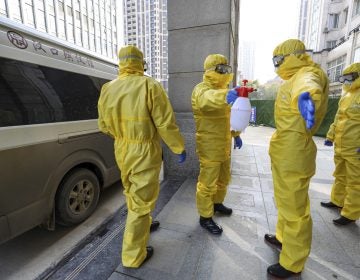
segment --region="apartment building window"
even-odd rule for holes
[[[348,6],[347,8],[343,10],[344,18],[344,25],[348,24],[347,23],[348,13]]]
[[[331,41],[327,41],[326,44],[326,48],[329,49],[333,49],[336,45],[336,40],[329,40]]]
[[[87,1],[87,2],[89,17],[94,18],[94,6],[92,1]]]
[[[327,65],[328,71],[327,71],[329,78],[330,82],[337,82],[339,77],[341,74],[345,65],[345,63],[346,55],[344,55],[340,57],[327,63]]]
[[[80,12],[79,11],[75,11],[75,18],[77,22],[80,22]]]
[[[82,45],[82,41],[81,32],[82,34],[81,25],[81,16],[79,11],[77,10],[75,10],[75,38],[76,42],[78,45]]]
[[[25,17],[24,22],[27,26],[28,25],[32,27],[35,27],[35,20],[33,10],[33,4],[31,3],[25,3]]]
[[[96,45],[95,48],[96,46],[96,51],[100,53],[101,53],[101,40],[100,35],[97,35],[96,38],[95,43],[96,41]],[[97,34],[99,34],[98,32]]]
[[[12,6],[11,15],[9,15],[12,19],[17,21],[19,22],[23,21],[24,23],[24,19],[22,19],[20,4],[21,3],[17,0],[18,1],[12,1],[17,3],[13,3]]]
[[[94,33],[90,33],[89,36],[89,44],[90,50],[95,51],[96,51],[95,46],[95,37]]]
[[[329,14],[329,22],[328,26],[330,30],[331,29],[338,28],[339,22],[339,14]]]
[[[101,47],[102,54],[106,56],[107,54],[107,46],[105,38],[102,42]]]
[[[44,1],[38,0],[37,3],[36,17],[37,21],[37,28],[42,31],[48,31],[46,30],[45,17],[45,10]]]
[[[358,62],[360,62],[360,47],[358,48],[356,48],[354,54],[353,63]]]
[[[67,24],[66,32],[67,40],[73,43],[75,42],[74,25],[73,15],[72,11],[72,7],[70,6],[66,6]]]
[[[49,5],[48,8],[49,17],[48,18],[48,32],[51,34],[56,36],[56,25],[55,12],[54,7],[53,5]]]
[[[113,47],[114,48],[113,51],[114,55],[113,56],[115,59],[117,57],[118,49],[117,48],[117,44],[114,44]]]
[[[360,0],[354,0],[353,7],[353,17],[360,14]]]
[[[66,8],[67,12],[68,20],[70,20],[72,23],[73,19],[73,15],[72,8],[71,6],[67,6],[67,10]]]
[[[90,23],[89,27],[90,33],[93,33],[94,35],[95,29],[95,24],[94,19],[90,19]]]
[[[58,15],[59,19],[58,32],[58,36],[63,39],[66,39],[65,26],[65,6],[63,2],[59,1],[58,4]],[[54,17],[55,20],[55,11],[53,11]],[[51,15],[51,12],[50,13]]]
[[[78,45],[82,45],[81,28],[77,26],[76,25],[75,32],[75,40]]]
[[[63,39],[66,39],[65,22],[66,21],[62,18],[59,18],[58,32],[58,36]]]
[[[83,17],[83,28],[85,32],[88,32],[89,28],[88,27],[88,17],[85,15],[81,16]]]
[[[67,40],[72,43],[75,43],[74,30],[73,24],[72,23],[68,23],[67,28]]]
[[[6,5],[4,1],[0,1],[0,15],[5,16],[7,16]]]

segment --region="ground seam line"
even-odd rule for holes
[[[90,255],[75,268],[65,279],[66,280],[71,280],[75,278],[94,258],[113,240],[115,236],[119,234],[126,224],[122,223],[103,241],[100,244],[96,249],[92,251]]]

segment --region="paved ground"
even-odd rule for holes
[[[273,189],[268,151],[269,139],[274,130],[270,128],[260,127],[249,127],[243,137],[244,145],[242,149],[234,151],[232,161],[232,180],[225,203],[233,208],[235,213],[230,217],[215,216],[215,220],[224,227],[224,233],[219,237],[211,236],[198,225],[198,216],[195,205],[195,192],[196,180],[189,179],[184,182],[176,193],[156,217],[161,223],[161,228],[151,235],[150,243],[155,249],[154,256],[139,269],[126,269],[119,265],[108,280],[133,279],[208,279],[267,279],[266,272],[267,266],[278,261],[278,253],[263,243],[263,235],[268,232],[274,232],[277,212],[274,204]],[[337,227],[332,223],[332,219],[338,216],[337,210],[330,210],[320,207],[320,201],[328,199],[331,190],[333,166],[333,153],[332,148],[322,146],[324,138],[315,138],[318,147],[317,162],[317,171],[311,182],[310,193],[313,222],[313,240],[311,254],[300,279],[360,279],[360,222],[344,228]]]

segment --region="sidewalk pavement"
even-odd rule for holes
[[[213,236],[200,227],[195,202],[196,180],[192,179],[186,180],[177,192],[156,218],[161,224],[160,229],[152,234],[149,243],[155,248],[153,257],[139,269],[129,269],[119,266],[108,280],[137,279],[165,280],[210,279],[267,279],[266,267],[278,262],[278,253],[263,242],[264,233],[275,232],[277,212],[274,202],[273,188],[268,151],[269,141],[274,129],[265,127],[249,127],[242,136],[244,146],[239,150],[233,150],[232,159],[232,179],[226,199],[224,204],[233,208],[233,214],[229,217],[215,215],[214,219],[225,229],[221,236]],[[320,201],[328,200],[333,180],[332,173],[334,169],[332,148],[323,146],[324,138],[314,137],[318,148],[316,173],[311,182],[310,189],[311,208],[313,223],[313,237],[311,254],[300,277],[294,279],[314,280],[319,279],[360,279],[360,222],[345,227],[337,227],[331,221],[339,215],[338,210],[329,210],[320,206]]]

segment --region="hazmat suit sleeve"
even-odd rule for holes
[[[296,79],[293,86],[293,91],[292,89],[293,94],[291,98],[291,109],[298,111],[298,99],[300,94],[304,92],[309,92],[311,97],[314,102],[315,106],[315,112],[320,106],[323,99],[322,95],[324,91],[324,85],[321,78],[318,74],[310,71],[303,73],[300,77]]]
[[[98,127],[100,131],[108,135],[113,138],[114,138],[113,134],[111,133],[106,124],[104,119],[103,106],[103,100],[106,93],[106,89],[108,85],[108,83],[104,84],[101,90],[100,97],[98,103]]]
[[[173,153],[177,154],[181,154],[185,149],[183,137],[181,135],[178,127],[175,121],[175,116],[172,107],[163,87],[159,83],[155,83],[151,91],[150,97],[148,101],[148,105],[150,109],[151,116],[155,126],[160,136]]]
[[[196,99],[197,107],[202,111],[211,111],[221,109],[227,106],[229,106],[226,101],[226,95],[228,91],[228,89],[207,89],[209,90],[199,92]]]

